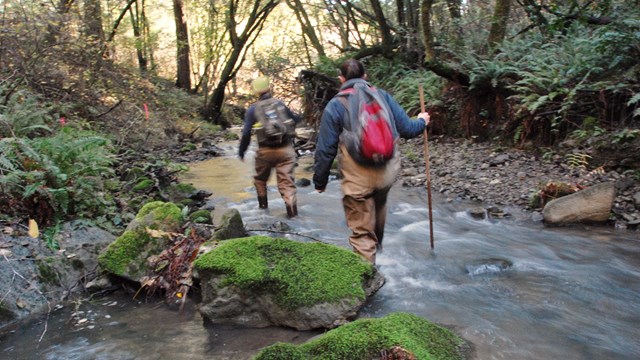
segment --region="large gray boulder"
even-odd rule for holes
[[[75,226],[71,223],[64,223],[56,237],[60,250],[53,251],[46,246],[44,239],[10,234],[11,228],[5,227],[0,234],[0,282],[6,291],[0,298],[0,328],[12,323],[19,324],[19,320],[35,313],[48,311],[49,305],[62,300],[67,300],[79,294],[85,297],[83,284],[94,278],[98,252],[113,241],[115,236],[101,229],[91,226]]]
[[[606,222],[609,218],[616,194],[615,185],[613,182],[606,182],[591,186],[575,193],[555,199],[546,204],[542,212],[545,223],[559,225],[587,222]]]
[[[194,264],[201,280],[202,300],[199,310],[206,319],[215,324],[236,324],[251,327],[286,326],[301,330],[336,327],[355,317],[368,298],[383,285],[384,279],[373,266],[351,251],[331,245],[320,243],[303,243],[285,239],[279,239],[261,236],[222,241],[219,246],[198,258]]]

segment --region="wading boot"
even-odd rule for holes
[[[286,205],[287,214],[288,218],[292,218],[297,216],[298,214],[297,209],[297,205],[295,204],[291,205]]]
[[[268,207],[268,203],[267,196],[258,196],[258,200],[259,208],[262,209],[267,209]]]

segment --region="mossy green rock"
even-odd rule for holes
[[[181,203],[185,200],[189,198],[192,194],[196,192],[197,190],[193,185],[184,183],[180,183],[176,184],[171,184],[164,190],[168,198],[172,202],[177,203]]]
[[[166,242],[164,238],[153,238],[143,229],[139,229],[132,231],[126,231],[105,249],[98,258],[99,265],[104,270],[108,272],[134,281],[138,281],[151,270],[147,266],[147,258],[152,255],[157,255],[164,249]]]
[[[255,236],[224,241],[216,248],[198,258],[195,262],[195,267],[200,275],[203,297],[200,312],[214,323],[228,323],[256,327],[275,325],[287,326],[302,330],[318,328],[332,328],[355,316],[364,303],[366,298],[382,286],[384,280],[372,265],[351,251],[331,245],[320,243],[303,243],[290,240],[263,236]]]
[[[183,224],[184,220],[181,209],[176,204],[159,201],[153,201],[146,204],[141,208],[133,221],[127,226],[127,230],[135,230],[146,227],[151,229],[172,232],[179,232],[180,228]]]
[[[189,215],[189,220],[193,222],[193,223],[208,224],[212,224],[212,219],[211,212],[208,210],[197,210],[190,214]]]
[[[164,237],[151,237],[145,229],[159,230],[170,232],[179,232],[184,220],[180,208],[173,204],[156,201],[144,205],[135,218],[128,226],[126,231],[106,248],[102,252],[98,258],[98,262],[102,269],[113,274],[135,281],[140,281],[142,277],[151,272],[147,265],[147,260],[150,256],[158,254],[164,250],[168,240]]]
[[[361,319],[332,330],[304,344],[296,345],[285,343],[277,343],[262,350],[253,360],[339,360],[344,359],[357,360],[380,359],[385,352],[388,356],[397,351],[406,357],[383,357],[388,359],[447,360],[465,359],[463,350],[466,346],[465,341],[449,330],[412,314],[404,313],[393,313],[385,317],[377,319],[369,318]]]
[[[151,189],[155,183],[153,180],[149,179],[145,179],[140,181],[134,186],[132,190],[135,192],[142,192]]]

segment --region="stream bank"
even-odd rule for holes
[[[601,226],[610,226],[620,229],[637,230],[640,223],[640,177],[640,170],[626,170],[621,166],[609,165],[594,169],[573,165],[566,154],[551,152],[542,152],[538,149],[520,150],[489,143],[476,143],[463,139],[454,139],[437,136],[429,138],[430,173],[432,192],[442,194],[447,201],[460,200],[470,200],[486,208],[493,206],[507,209],[510,214],[519,218],[530,218],[537,221],[542,221],[541,207],[532,201],[532,197],[540,193],[543,185],[549,182],[563,182],[580,188],[607,181],[613,181],[616,185],[616,197],[609,222]],[[426,169],[424,161],[424,144],[422,138],[403,141],[401,148],[403,158],[402,175],[400,180],[404,186],[419,187],[425,186],[426,178]],[[571,148],[565,148],[566,153],[572,154]],[[617,156],[624,159],[624,153]]]

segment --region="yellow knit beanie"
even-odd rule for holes
[[[252,85],[253,90],[256,94],[260,94],[269,91],[270,87],[269,78],[265,76],[261,76],[253,80]]]

